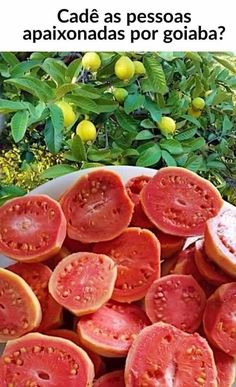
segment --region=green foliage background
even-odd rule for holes
[[[102,65],[98,72],[93,74],[83,70],[81,64],[82,53],[9,53],[0,54],[0,113],[4,116],[5,122],[0,138],[0,153],[16,144],[20,154],[20,168],[25,168],[35,162],[33,147],[38,144],[55,156],[55,165],[45,170],[35,184],[78,169],[101,165],[133,165],[157,168],[167,165],[184,167],[196,172],[209,179],[222,191],[226,199],[234,203],[236,196],[234,186],[236,186],[236,163],[235,159],[236,117],[235,92],[236,88],[236,64],[235,55],[228,53],[187,52],[123,53],[100,53]],[[129,82],[120,81],[114,74],[114,65],[121,55],[127,55],[133,60],[141,60],[146,68],[146,75],[141,77],[134,76]],[[97,139],[92,143],[84,144],[75,133],[76,125],[86,117],[93,121],[97,129]],[[77,116],[75,124],[64,129],[62,112],[55,103],[62,99],[72,104]],[[176,120],[177,130],[173,136],[165,136],[160,133],[157,124],[162,115],[169,116]],[[192,99],[199,96],[205,99],[206,106],[200,118],[195,118],[188,114]],[[1,183],[0,197],[7,198],[24,193],[24,187],[7,186]],[[112,97],[115,86],[125,88],[129,94],[124,103],[120,104]]]

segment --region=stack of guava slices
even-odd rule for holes
[[[133,178],[124,185],[119,175],[108,169],[97,169],[85,174],[56,201],[46,195],[30,195],[10,200],[0,207],[0,253],[17,261],[6,268],[0,268],[0,342],[7,343],[0,359],[0,387],[157,387],[231,387],[235,378],[236,330],[236,209],[232,206],[227,206],[214,186],[196,174],[183,168],[167,167],[157,171],[152,178],[144,175]]]

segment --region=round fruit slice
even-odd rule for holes
[[[146,295],[145,300],[145,308],[147,315],[151,321],[153,323],[161,321],[169,323],[182,330],[191,333],[197,330],[201,323],[203,313],[206,301],[205,293],[204,292],[193,277],[189,275],[168,275],[153,282]]]
[[[208,257],[212,260],[226,272],[231,276],[236,277],[236,245],[235,241],[236,219],[236,211],[231,208],[226,210],[221,213],[216,217],[207,221],[206,225],[205,234],[205,250]]]
[[[117,370],[104,375],[95,381],[93,387],[125,387],[124,376],[124,371],[122,370]]]
[[[205,333],[207,338],[211,343],[219,348],[226,353],[232,356],[236,356],[236,321],[235,317],[236,305],[236,283],[232,281],[232,283],[221,285],[215,292],[207,301],[206,306],[203,317],[203,324]]]
[[[134,206],[127,193],[119,176],[113,172],[103,169],[99,169],[81,177],[76,184],[63,195],[60,201],[68,223],[67,231],[70,238],[86,243],[101,241],[110,240],[118,236],[129,224],[131,220]]]
[[[175,386],[185,387],[198,386],[217,387],[217,374],[212,351],[207,343],[208,342],[197,334],[191,335],[184,332],[168,324],[162,323],[156,323],[142,330],[142,331],[135,340],[129,351],[126,362],[125,371],[125,387],[156,386],[166,387]]]
[[[131,227],[127,229],[117,238],[111,241],[97,243],[94,247],[94,251],[97,253],[102,253],[112,257],[118,268],[118,273],[112,298],[113,299],[120,302],[132,302],[140,299],[144,297],[147,290],[155,279],[159,278],[160,274],[160,246],[159,242],[153,233],[145,229]]]
[[[48,288],[48,284],[50,277],[52,273],[50,269],[45,265],[41,263],[17,263],[6,268],[16,274],[17,274],[26,281],[33,291],[37,297],[40,303],[42,311],[42,319],[40,324],[37,330],[42,332],[53,327],[57,327],[61,324],[62,320],[62,308],[52,297],[49,293]]]
[[[99,376],[103,373],[105,369],[105,365],[101,357],[97,354],[89,350],[84,348],[81,343],[77,334],[73,331],[66,329],[54,329],[46,332],[47,335],[51,336],[60,337],[71,341],[86,351],[92,362],[94,366],[95,374],[95,376]]]
[[[149,228],[153,227],[153,225],[147,217],[144,212],[140,201],[140,193],[145,184],[149,181],[150,181],[151,177],[142,175],[144,176],[138,176],[133,178],[128,181],[126,185],[126,189],[130,198],[134,204],[134,210],[133,215],[131,221],[131,225],[133,226],[145,228]]]
[[[94,368],[92,363],[85,351],[70,341],[62,338],[49,336],[37,333],[31,333],[21,338],[7,344],[3,354],[4,370],[4,375],[3,380],[6,386],[15,386],[19,387],[30,386],[34,386],[79,387],[91,387],[94,375]]]
[[[155,229],[156,230],[152,230],[157,237],[161,245],[161,259],[166,259],[171,257],[175,254],[179,252],[183,247],[185,242],[184,238],[172,235],[166,234],[159,230]]]
[[[195,243],[195,262],[198,269],[201,275],[210,283],[216,286],[219,286],[225,283],[228,283],[232,281],[232,277],[229,276],[220,269],[213,261],[209,259],[205,252],[203,240],[200,240]]]
[[[60,207],[56,201],[45,195],[33,195],[13,199],[5,203],[0,209],[0,252],[18,261],[31,262],[37,262],[42,261],[56,254],[60,249],[65,238],[66,232],[66,220]]]
[[[210,218],[215,217],[224,203],[218,191],[211,183],[192,172],[186,169],[178,167],[167,167],[159,170],[156,174],[144,187],[141,193],[141,202],[145,213],[152,223],[160,230],[168,234],[186,237],[193,236],[203,235],[206,221]]]
[[[91,315],[84,316],[78,321],[77,329],[80,339],[83,345],[98,354],[108,357],[122,357],[126,355],[134,339],[141,330],[146,326],[150,324],[150,322],[145,313],[142,309],[135,305],[121,304],[110,301],[108,303]]]
[[[192,275],[193,277],[198,283],[204,291],[207,297],[208,297],[215,291],[215,287],[214,287],[207,282],[201,275],[196,265],[194,257],[195,252],[195,248],[193,244],[188,247],[177,255],[177,260],[175,266],[171,269],[171,274],[175,274]]]
[[[217,374],[218,386],[221,387],[232,387],[234,383],[235,379],[235,359],[222,351],[214,348],[213,351],[215,361],[217,370]]]
[[[86,253],[74,253],[63,259],[54,270],[49,281],[49,290],[54,299],[61,305],[76,315],[79,316],[95,312],[99,308],[111,298],[117,276],[117,269],[112,259],[107,256],[102,254]]]
[[[42,316],[40,304],[34,293],[28,284],[20,276],[0,267],[0,342],[5,342],[21,336],[39,326]]]

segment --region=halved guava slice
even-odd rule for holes
[[[112,372],[111,372],[104,375],[95,381],[93,387],[125,387],[124,376],[124,371],[122,370],[117,370]]]
[[[156,323],[143,329],[133,343],[130,349],[126,360],[125,371],[125,387],[155,386],[168,387],[172,386],[187,387],[198,386],[217,387],[217,373],[212,351],[206,340],[196,333],[192,334],[188,334],[180,330],[169,324],[161,323]]]
[[[0,252],[18,261],[27,262],[37,262],[45,260],[54,255],[60,250],[66,235],[66,220],[60,206],[57,202],[46,195],[32,195],[17,198],[10,200],[0,207]]]
[[[138,176],[130,179],[126,184],[126,189],[130,198],[134,204],[134,210],[133,215],[131,221],[131,226],[133,226],[145,228],[151,228],[154,226],[153,225],[147,217],[144,212],[140,201],[140,193],[145,184],[149,181],[150,181],[151,177],[143,175],[142,176]]]
[[[120,178],[116,173],[103,169],[99,169],[82,176],[73,187],[69,188],[63,195],[60,201],[63,210],[67,220],[67,231],[70,238],[86,243],[110,240],[121,234],[124,229],[128,226],[131,220],[134,206],[127,193]]]
[[[172,257],[173,255],[178,253],[183,247],[186,239],[178,236],[166,234],[161,231],[157,229],[154,229],[152,230],[157,237],[160,243],[161,247],[161,259],[165,260],[166,259]]]
[[[84,349],[90,358],[94,366],[95,374],[96,377],[98,377],[105,372],[105,364],[100,355],[97,354],[84,347],[79,339],[79,337],[77,333],[73,331],[66,329],[53,329],[46,332],[46,334],[50,336],[61,337],[65,339],[67,339],[71,341],[83,349]]]
[[[152,232],[148,230],[134,227],[129,227],[120,236],[111,241],[97,243],[93,248],[93,252],[106,254],[112,258],[117,266],[118,273],[112,298],[113,299],[120,302],[131,302],[136,301],[144,297],[152,282],[160,276],[160,245],[158,240]]]
[[[31,288],[24,279],[23,279],[18,275],[6,269],[0,268],[0,342],[5,342],[19,337],[39,326],[42,318],[42,313],[39,301]]]
[[[235,359],[222,351],[218,349],[214,348],[213,347],[213,352],[217,370],[217,375],[218,387],[232,387],[234,383],[236,374],[235,373]]]
[[[61,305],[76,315],[80,316],[94,312],[107,302],[111,297],[117,276],[117,268],[113,260],[109,257],[103,254],[87,253],[82,252],[72,254],[62,260],[55,268],[49,281],[49,290],[54,299]]]
[[[152,323],[158,322],[160,321],[169,323],[182,330],[191,333],[196,331],[200,325],[202,320],[202,317],[206,301],[206,297],[204,292],[193,277],[190,275],[168,275],[153,282],[146,295],[145,300],[145,311]]]
[[[121,304],[114,301],[110,301],[94,313],[90,315],[84,316],[78,321],[77,330],[80,340],[84,346],[101,355],[107,357],[125,357],[134,339],[141,330],[146,326],[150,324],[150,322],[145,313],[141,308],[133,304]]]
[[[208,181],[202,178],[196,174],[184,168],[176,167],[167,167],[159,170],[156,174],[143,188],[141,192],[141,202],[145,213],[152,223],[160,230],[168,234],[186,237],[193,236],[203,235],[206,221],[210,218],[216,216],[223,204],[223,200],[215,187]]]
[[[47,266],[41,263],[17,263],[6,268],[17,274],[26,281],[33,291],[37,297],[40,303],[42,311],[42,319],[40,324],[37,328],[37,331],[42,332],[51,328],[55,328],[59,326],[62,322],[62,308],[52,297],[49,293],[48,289],[48,285],[52,272]]]
[[[231,356],[236,356],[236,286],[236,282],[231,282],[233,283],[224,284],[219,287],[207,301],[206,306],[203,317],[203,324],[205,333],[208,340],[214,345],[226,353]]]
[[[91,387],[94,376],[94,367],[89,357],[85,351],[72,342],[62,338],[49,336],[38,333],[30,333],[21,338],[8,343],[3,354],[3,380],[6,386],[22,387],[29,386],[37,386],[44,387],[48,386],[63,387]]]
[[[204,244],[204,240],[198,240],[195,244],[195,262],[198,269],[201,275],[210,283],[216,286],[219,286],[225,283],[232,282],[233,278],[228,275],[219,267],[215,264],[215,262],[209,259],[205,252]]]
[[[212,219],[208,220],[206,224],[205,235],[205,241],[204,245],[207,256],[232,277],[236,278],[236,210],[232,208],[220,212],[220,214]]]
[[[215,291],[215,287],[207,282],[201,275],[196,265],[194,257],[195,251],[195,245],[191,245],[177,254],[177,260],[175,266],[171,269],[171,274],[177,274],[192,275],[204,291],[207,297],[208,297]]]

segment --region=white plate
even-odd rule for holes
[[[46,194],[55,199],[59,199],[63,192],[77,180],[80,176],[90,172],[96,169],[101,169],[100,166],[99,168],[87,169],[82,170],[59,177],[44,184],[31,191],[31,194]],[[156,172],[156,170],[148,168],[127,166],[109,166],[107,167],[101,167],[104,169],[111,170],[118,173],[124,183],[125,183],[131,178],[141,175],[147,175],[152,177]],[[2,255],[0,255],[0,267],[5,267],[15,261],[9,259]],[[0,344],[0,354],[4,346]],[[236,387],[236,382],[233,386]]]

